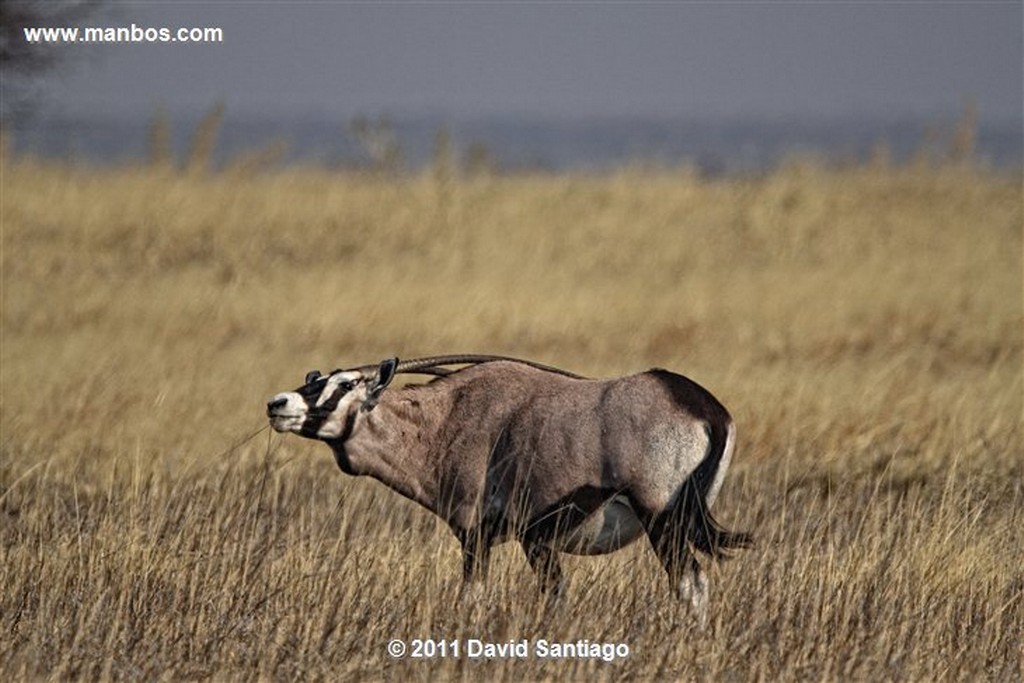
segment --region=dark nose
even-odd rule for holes
[[[267,403],[267,409],[268,415],[272,415],[276,409],[280,408],[287,404],[287,398],[278,398]]]

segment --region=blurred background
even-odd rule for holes
[[[182,153],[197,122],[215,106],[224,107],[217,161],[272,143],[281,159],[342,167],[383,161],[419,167],[429,161],[439,130],[446,129],[458,154],[505,169],[607,168],[629,162],[693,166],[708,174],[765,169],[791,154],[814,153],[845,161],[863,160],[882,145],[900,161],[941,140],[967,114],[976,130],[973,153],[983,162],[1002,167],[1021,165],[1021,8],[1019,3],[657,3],[601,4],[312,3],[288,4],[111,3],[83,2],[8,3],[7,15],[30,8],[4,26],[5,54],[4,119],[15,149],[53,157],[71,157],[106,163],[147,156],[147,130],[157,116],[166,118],[169,147]],[[212,43],[24,44],[18,25],[221,28],[221,41]]]

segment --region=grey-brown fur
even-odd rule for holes
[[[557,553],[596,554],[613,551],[646,533],[681,597],[690,602],[703,622],[707,605],[706,578],[692,551],[697,550],[716,558],[750,544],[750,536],[726,531],[714,521],[709,509],[719,491],[732,454],[735,433],[728,412],[713,396],[690,379],[660,369],[616,379],[596,380],[522,361],[480,356],[452,356],[338,371],[274,398],[267,407],[274,429],[296,432],[328,443],[344,473],[373,477],[445,519],[462,544],[465,581],[486,575],[490,546],[506,540],[518,539],[545,589],[561,590],[562,582]],[[426,384],[385,390],[396,371],[438,375]],[[469,362],[474,364],[455,371],[443,366]]]

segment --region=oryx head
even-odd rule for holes
[[[335,370],[326,375],[314,370],[307,373],[304,384],[293,391],[277,394],[267,403],[267,412],[272,428],[279,432],[291,432],[310,438],[325,440],[348,439],[359,416],[373,410],[385,389],[391,382],[398,366],[398,359],[385,359],[378,365],[345,370]]]

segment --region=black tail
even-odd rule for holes
[[[702,502],[698,510],[694,510],[695,514],[691,514],[687,532],[687,537],[696,549],[716,559],[727,559],[732,556],[732,551],[751,548],[754,544],[753,535],[747,532],[738,532],[730,531],[721,526]]]
[[[686,539],[695,549],[716,559],[729,559],[733,551],[754,547],[753,535],[747,532],[729,531],[719,524],[712,514],[707,504],[707,494],[716,475],[728,441],[728,427],[716,421],[709,424],[708,430],[710,442],[708,454],[685,483],[676,506],[677,519],[683,523]]]

